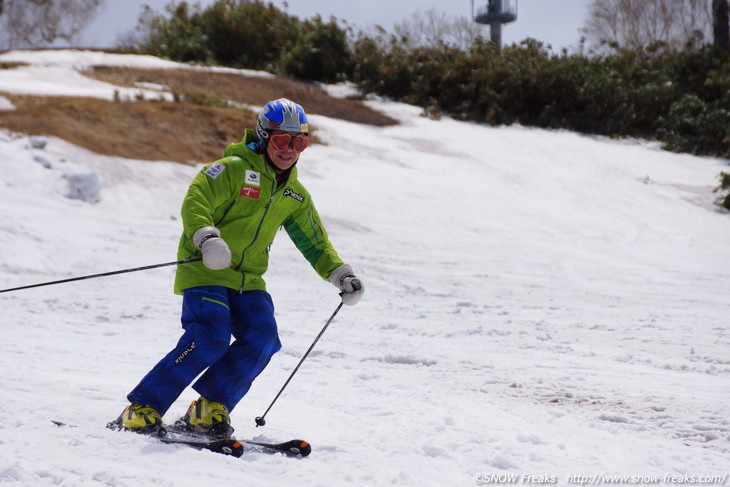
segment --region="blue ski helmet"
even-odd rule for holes
[[[309,131],[308,124],[308,119],[303,109],[300,105],[285,98],[280,99],[268,102],[259,112],[256,129],[259,139],[260,144],[265,147],[272,132],[306,133],[307,135]]]

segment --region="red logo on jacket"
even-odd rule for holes
[[[256,187],[244,185],[241,189],[241,196],[253,198],[258,199],[261,191],[259,187]]]

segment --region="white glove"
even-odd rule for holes
[[[342,301],[348,305],[354,305],[358,303],[364,292],[364,286],[360,280],[354,275],[351,266],[347,264],[344,264],[334,270],[329,277],[330,282],[337,287],[341,291]]]
[[[230,267],[231,263],[231,253],[227,244],[220,236],[220,231],[216,228],[212,226],[206,226],[197,230],[193,236],[193,242],[196,248],[200,248],[202,253],[203,262],[206,267],[212,270],[221,270]]]

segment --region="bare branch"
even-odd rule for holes
[[[664,45],[666,49],[680,50],[690,47],[695,48],[708,38],[712,21],[708,0],[593,0],[585,26],[581,30],[592,47],[600,51],[606,46],[623,48],[644,49],[650,47],[657,48]]]
[[[465,49],[472,44],[475,38],[482,35],[483,30],[482,26],[464,17],[452,17],[433,8],[426,11],[418,11],[410,19],[395,25],[394,30],[398,37],[402,38],[409,48],[424,47],[435,47],[440,43],[461,49]]]
[[[8,49],[22,47],[38,47],[50,45],[57,39],[72,41],[94,16],[104,0],[0,0],[0,49]]]

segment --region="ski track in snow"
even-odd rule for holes
[[[240,459],[157,443],[153,439],[103,429],[125,407],[125,395],[179,338],[180,297],[172,295],[172,267],[0,294],[4,343],[0,359],[4,412],[0,418],[0,484],[11,486],[189,486],[247,483],[254,485],[476,485],[482,476],[507,474],[555,476],[555,484],[568,485],[568,475],[727,475],[730,450],[730,302],[729,216],[712,205],[712,189],[728,161],[665,152],[644,141],[616,141],[559,131],[428,120],[414,107],[380,100],[367,102],[403,122],[396,127],[376,128],[310,115],[324,145],[314,145],[301,157],[300,177],[311,192],[336,247],[366,284],[366,297],[355,307],[344,307],[268,416],[266,428],[254,428],[254,418],[263,412],[339,302],[333,286],[317,277],[284,234],[274,243],[267,281],[276,306],[283,348],[231,416],[239,436],[269,441],[302,438],[313,444],[313,455],[299,460],[278,455],[246,454]],[[0,289],[175,260],[180,229],[179,206],[196,168],[165,162],[136,161],[97,155],[56,138],[33,138],[1,131],[0,206]],[[87,54],[68,52],[54,66],[51,52],[0,54],[0,60],[26,60],[34,70],[83,69]],[[167,415],[170,420],[183,413],[196,394],[188,388]],[[123,62],[116,55],[94,56],[93,64]],[[52,419],[74,424],[74,428],[53,427]],[[0,70],[0,93],[9,73]]]

